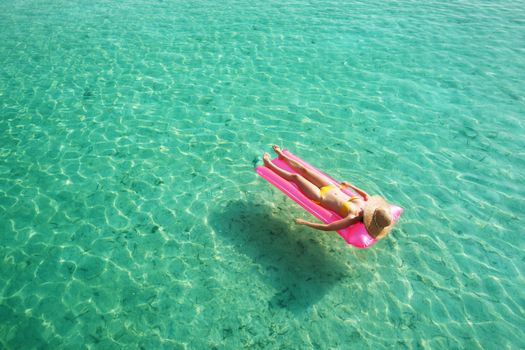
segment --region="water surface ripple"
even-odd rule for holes
[[[0,4],[0,261],[0,347],[8,349],[64,348],[225,349],[525,349],[522,334],[525,324],[523,213],[525,209],[525,159],[524,155],[525,7],[518,1],[297,1],[123,0],[62,1],[6,0]],[[299,207],[254,174],[253,168],[275,142],[338,178],[349,180],[372,193],[379,193],[406,209],[391,235],[369,249],[359,250],[346,245],[337,235],[294,226],[293,217],[308,217]]]

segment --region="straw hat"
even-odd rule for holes
[[[387,235],[394,223],[388,203],[380,196],[371,196],[366,202],[363,215],[363,222],[369,234],[376,239],[380,239]]]

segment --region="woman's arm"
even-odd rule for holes
[[[368,200],[369,195],[366,192],[359,188],[345,181],[344,181],[340,183],[343,186],[349,187],[353,189],[355,191],[362,197],[363,197],[365,201]]]
[[[305,225],[319,230],[326,231],[336,231],[342,229],[355,223],[361,220],[360,216],[356,217],[352,217],[348,216],[340,220],[335,221],[329,224],[314,223],[298,218],[295,219],[295,223],[301,225]]]

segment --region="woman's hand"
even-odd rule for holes
[[[302,225],[303,225],[307,222],[306,221],[300,218],[295,218],[294,220],[295,224]]]
[[[368,200],[369,195],[364,191],[356,186],[345,181],[344,181],[340,184],[342,188],[344,188],[348,187],[352,189],[366,201]]]

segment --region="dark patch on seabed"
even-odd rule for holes
[[[285,308],[294,313],[299,313],[314,305],[339,281],[351,276],[352,272],[323,246],[303,229],[296,229],[288,223],[276,217],[276,213],[272,213],[271,209],[259,203],[238,200],[228,203],[223,211],[213,213],[210,217],[210,223],[219,235],[244,254],[248,254],[256,264],[260,264],[265,269],[266,273],[259,276],[267,283],[274,287],[277,291],[268,303],[269,308]]]

